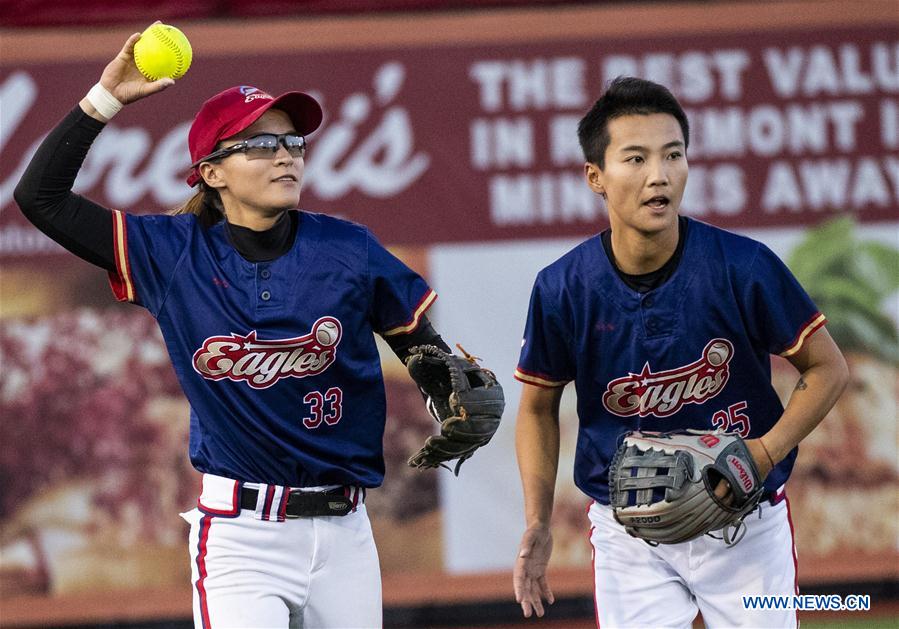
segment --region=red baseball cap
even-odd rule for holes
[[[253,86],[236,86],[219,93],[205,102],[195,117],[188,134],[188,140],[191,162],[195,163],[213,152],[220,141],[236,134],[250,126],[269,109],[275,108],[288,113],[298,134],[307,135],[319,127],[323,117],[322,109],[314,98],[302,92],[288,92],[276,98]],[[189,186],[195,186],[201,179],[197,168],[192,168],[186,179]]]

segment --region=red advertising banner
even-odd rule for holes
[[[118,0],[114,3],[98,0],[4,0],[0,5],[0,22],[7,26],[70,26],[74,24],[119,24],[128,20],[152,21],[157,19],[168,22],[172,20],[238,18],[252,16],[306,16],[318,14],[353,14],[362,12],[385,13],[407,10],[424,11],[471,9],[493,6],[510,6],[533,4],[527,0],[305,0],[299,2],[295,0],[160,0],[151,4],[137,0]],[[542,0],[543,4],[555,3],[560,4],[567,0]]]
[[[640,75],[668,84],[687,108],[691,122],[690,179],[683,211],[724,227],[813,224],[840,212],[851,212],[862,222],[889,220],[899,215],[899,44],[894,27],[875,27],[678,37],[652,37],[629,40],[582,39],[531,43],[250,54],[206,58],[198,46],[193,70],[171,90],[128,107],[99,137],[77,182],[78,191],[106,205],[135,212],[161,212],[185,200],[190,192],[183,179],[188,163],[186,136],[192,116],[204,99],[233,84],[255,84],[273,93],[298,88],[315,94],[324,104],[326,123],[311,136],[302,206],[364,222],[388,243],[406,244],[560,236],[593,232],[603,220],[602,202],[582,182],[583,157],[576,139],[576,124],[607,82],[618,75]],[[13,208],[12,189],[39,137],[75,104],[98,77],[103,63],[91,62],[25,64],[3,68],[0,93],[4,108],[0,168],[0,257],[31,255],[49,247]]]

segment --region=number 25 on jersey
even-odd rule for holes
[[[748,438],[751,428],[749,417],[741,411],[746,410],[748,405],[746,401],[742,401],[731,405],[725,410],[720,410],[714,413],[711,422],[714,429],[719,429],[725,432],[736,432],[743,438]]]

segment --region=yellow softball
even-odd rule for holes
[[[181,78],[189,69],[192,59],[192,49],[190,43],[184,34],[178,29],[172,26],[160,23],[155,23],[146,29],[134,46],[134,57],[135,63],[140,72],[149,80],[156,80],[166,77],[177,79]]]

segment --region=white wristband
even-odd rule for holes
[[[98,81],[89,91],[86,96],[87,99],[98,113],[108,120],[117,114],[122,109],[124,105],[117,99],[104,87]]]

